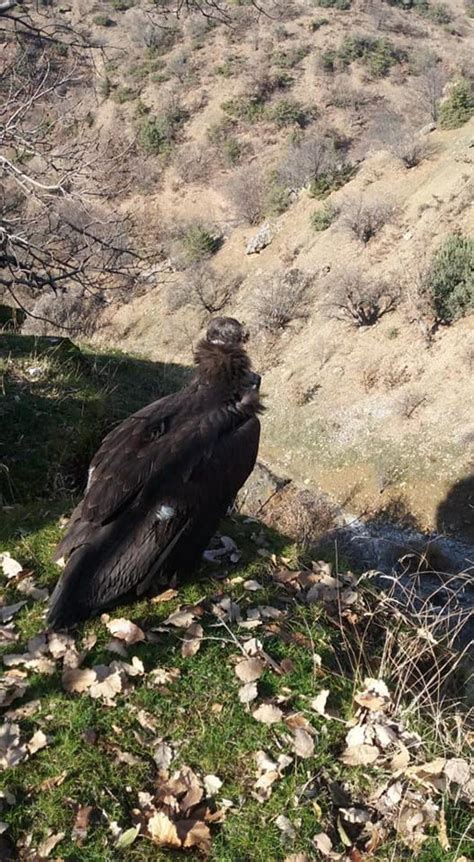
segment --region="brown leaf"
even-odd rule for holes
[[[184,639],[181,650],[181,653],[184,658],[193,657],[199,650],[201,646],[204,633],[203,627],[198,623],[194,623],[189,626],[184,635]]]
[[[141,628],[130,620],[123,618],[115,618],[106,623],[106,627],[114,637],[125,642],[128,646],[145,640],[145,635]]]
[[[355,702],[361,706],[371,711],[380,711],[388,708],[391,704],[390,695],[386,685],[381,679],[366,678],[364,681],[364,690],[355,694],[354,698]]]
[[[340,759],[345,764],[350,766],[367,765],[376,761],[380,753],[379,749],[375,746],[363,743],[355,746],[350,746],[345,750]]]
[[[22,565],[12,558],[9,552],[4,552],[0,554],[0,565],[5,576],[9,579],[17,576],[23,569]]]
[[[174,598],[178,595],[178,591],[174,589],[168,589],[156,596],[151,599],[151,602],[155,604],[162,603],[169,601]]]
[[[67,668],[63,671],[62,678],[62,683],[65,690],[70,693],[75,692],[80,693],[85,691],[90,688],[92,684],[96,682],[97,677],[95,671],[89,668],[79,669],[81,668]]]
[[[66,833],[58,833],[51,835],[42,842],[38,847],[38,854],[41,859],[47,858],[55,847],[64,839]]]
[[[167,815],[162,812],[157,812],[148,820],[147,827],[148,831],[153,841],[160,846],[164,846],[178,848],[182,847],[182,842],[178,835],[176,827]]]
[[[251,702],[257,698],[258,694],[257,684],[254,682],[249,682],[239,688],[238,694],[239,700],[242,704],[247,704]]]
[[[282,710],[278,707],[272,704],[261,704],[252,714],[253,718],[259,722],[270,725],[281,721],[283,714]]]
[[[93,811],[95,806],[87,805],[85,806],[80,806],[77,810],[75,819],[71,834],[71,839],[77,844],[81,845],[87,837],[87,833]]]
[[[310,701],[310,708],[316,712],[324,717],[329,717],[326,712],[326,706],[328,697],[330,693],[329,689],[324,689],[319,692],[319,694]]]
[[[235,673],[240,680],[245,683],[251,683],[258,679],[262,674],[264,670],[264,664],[259,658],[249,658],[239,662],[235,667]]]
[[[305,759],[314,755],[314,740],[310,734],[303,728],[296,728],[294,735],[293,749],[298,756]]]
[[[46,735],[40,730],[36,731],[27,744],[27,747],[30,755],[32,755],[47,745],[48,743]]]
[[[211,835],[209,827],[203,821],[195,820],[182,820],[176,822],[176,828],[184,849],[196,847],[205,857],[209,854],[211,843]]]
[[[313,843],[316,849],[324,856],[329,856],[332,851],[332,843],[330,837],[325,833],[320,833],[315,835],[313,839]]]
[[[181,627],[188,628],[195,620],[196,615],[194,611],[188,610],[177,610],[168,617],[164,622],[167,625],[172,625],[176,627]]]
[[[112,702],[116,695],[122,691],[122,679],[118,670],[112,670],[108,667],[103,665],[99,665],[94,668],[96,679],[90,687],[89,692],[90,696],[95,699],[101,698],[107,703]]]

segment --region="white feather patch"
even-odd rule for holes
[[[166,504],[162,504],[156,513],[156,518],[160,521],[166,521],[171,520],[176,513],[176,510],[171,506]]]

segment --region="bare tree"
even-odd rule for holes
[[[286,328],[293,320],[306,319],[309,311],[309,297],[308,293],[310,284],[308,277],[298,269],[288,270],[283,276],[274,275],[263,280],[259,285],[253,297],[253,303],[256,319],[256,323],[259,328],[274,332],[278,332]]]
[[[395,308],[400,298],[400,292],[398,288],[383,281],[375,281],[368,278],[356,267],[348,267],[335,274],[332,279],[331,293],[328,303],[332,315],[338,319],[348,321],[358,327],[372,326],[384,315]]]
[[[213,267],[205,263],[196,266],[186,273],[186,280],[179,285],[171,288],[168,294],[168,304],[171,310],[175,310],[185,305],[190,305],[209,314],[216,314],[222,311],[234,295],[242,281],[241,277],[237,276],[227,281],[218,276]]]
[[[280,182],[290,188],[301,188],[322,176],[334,173],[337,167],[338,159],[333,139],[327,133],[322,130],[305,136],[290,145],[279,167],[278,174]]]
[[[361,241],[365,243],[369,242],[391,218],[396,210],[391,201],[380,197],[365,198],[361,196],[346,197],[340,204],[340,223],[349,230]]]
[[[93,294],[104,287],[115,288],[131,284],[138,271],[139,255],[129,247],[129,222],[113,214],[101,199],[101,191],[93,177],[94,158],[87,162],[83,153],[90,149],[86,122],[78,135],[76,128],[82,118],[74,94],[77,86],[87,84],[91,70],[89,55],[81,48],[73,48],[71,41],[65,57],[60,56],[48,40],[39,35],[23,37],[23,32],[16,27],[0,82],[0,286],[21,307],[31,312],[31,303],[41,290],[50,290],[54,296],[75,285],[83,293]]]
[[[433,54],[430,53],[424,56],[420,64],[420,69],[416,84],[420,102],[423,108],[429,115],[433,122],[437,122],[440,102],[449,76],[442,64]]]
[[[265,179],[260,169],[255,164],[236,170],[233,174],[228,184],[228,193],[237,213],[238,217],[252,225],[257,224],[264,216],[267,188]]]

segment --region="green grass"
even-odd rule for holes
[[[214,827],[210,862],[282,862],[290,852],[306,851],[313,859],[311,840],[321,829],[329,830],[339,850],[343,850],[335,830],[335,815],[329,789],[331,781],[349,781],[355,795],[370,785],[367,770],[345,768],[339,760],[346,730],[343,722],[329,721],[309,711],[307,699],[326,686],[331,691],[330,702],[344,720],[352,716],[354,677],[338,624],[328,618],[321,606],[290,601],[271,579],[269,559],[256,553],[255,534],[263,530],[269,552],[294,559],[298,550],[283,536],[236,516],[223,524],[223,532],[233,537],[242,553],[241,562],[229,570],[230,580],[215,579],[226,567],[204,566],[200,577],[180,587],[178,596],[163,605],[142,601],[113,613],[134,620],[146,630],[157,627],[177,606],[201,602],[206,611],[202,620],[206,636],[200,651],[192,658],[181,657],[181,630],[161,634],[158,643],[142,642],[128,649],[129,657],[139,656],[148,672],[158,666],[179,668],[180,676],[163,689],[149,687],[146,677],[133,679],[131,691],[110,708],[84,694],[67,694],[61,686],[60,667],[53,676],[30,673],[27,693],[10,708],[38,699],[41,705],[33,715],[19,720],[23,739],[40,729],[49,735],[49,746],[15,768],[2,773],[2,788],[15,795],[16,805],[3,807],[0,819],[8,824],[8,838],[16,845],[31,834],[33,848],[51,832],[65,832],[65,837],[53,854],[71,862],[111,862],[121,858],[138,862],[184,858],[181,854],[162,850],[141,836],[124,853],[115,850],[107,820],[115,820],[122,829],[130,827],[139,791],[153,791],[157,773],[151,755],[153,738],[162,736],[178,750],[172,768],[187,764],[202,775],[214,773],[223,781],[222,794],[235,804],[222,825]],[[2,443],[7,453],[16,452],[18,460],[10,460],[0,530],[0,546],[33,572],[36,584],[52,588],[59,573],[50,556],[60,535],[59,519],[74,504],[90,455],[107,429],[126,414],[181,384],[188,370],[109,353],[79,352],[67,342],[52,344],[46,340],[3,335],[3,402]],[[291,659],[291,670],[280,676],[268,668],[259,681],[259,697],[288,696],[288,707],[309,718],[316,733],[315,754],[310,760],[294,759],[264,805],[251,796],[256,776],[255,753],[262,748],[273,757],[288,749],[289,729],[282,723],[268,727],[255,721],[239,700],[233,660],[239,653],[234,639],[209,612],[211,599],[226,594],[243,609],[268,604],[283,611],[285,638],[269,624],[244,634],[258,637],[273,660]],[[0,653],[24,652],[28,638],[44,628],[43,605],[30,599],[14,619],[19,642],[0,648]],[[92,620],[78,630],[77,644],[84,634],[96,633],[97,641],[83,664],[109,663],[117,657],[104,648],[111,637],[101,620]],[[77,805],[92,805],[104,813],[91,825],[82,847],[70,840]],[[427,842],[418,858],[422,862],[454,862],[456,850],[442,851],[435,837]],[[466,811],[447,808],[448,830],[455,847],[466,826]],[[294,822],[297,838],[288,846],[274,821],[281,813]],[[148,710],[156,723],[155,734],[142,729],[135,717],[138,709]],[[256,594],[246,591],[234,577],[255,578],[264,588]],[[6,605],[24,598],[10,583],[2,595]],[[138,758],[133,766],[117,761],[114,746]],[[394,860],[392,842],[378,849],[375,860]],[[92,744],[84,735],[93,728],[96,738]],[[458,849],[469,857],[467,838]],[[65,772],[64,780],[57,787],[52,780]],[[397,860],[413,858],[400,849]],[[321,667],[314,663],[314,652],[321,656]],[[305,796],[304,787],[313,787],[314,795]],[[240,638],[243,631],[232,625],[232,631]],[[27,369],[41,368],[35,377]]]

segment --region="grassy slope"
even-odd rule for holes
[[[298,850],[310,850],[310,839],[334,818],[327,782],[350,779],[354,788],[365,786],[364,771],[344,768],[338,760],[345,732],[343,724],[311,716],[317,735],[313,759],[295,761],[276,785],[271,800],[262,806],[250,796],[255,776],[254,752],[262,748],[276,757],[280,743],[274,728],[257,723],[238,701],[236,681],[229,658],[236,653],[235,645],[222,629],[215,629],[216,640],[209,639],[194,658],[181,658],[179,633],[156,644],[138,644],[128,651],[142,659],[147,671],[158,665],[180,668],[181,676],[161,692],[135,680],[131,693],[110,709],[86,696],[69,695],[62,690],[59,676],[30,675],[30,686],[24,700],[41,699],[37,713],[20,721],[23,736],[42,728],[50,737],[50,745],[25,763],[1,775],[5,786],[15,794],[18,804],[1,812],[14,842],[32,832],[34,847],[49,831],[67,833],[53,856],[77,862],[111,862],[117,858],[105,820],[92,827],[82,848],[70,841],[75,804],[93,804],[126,829],[131,823],[131,810],[136,804],[138,790],[151,790],[155,769],[150,755],[149,736],[138,726],[133,709],[144,708],[155,717],[157,734],[178,745],[177,765],[184,762],[202,773],[215,773],[224,781],[223,795],[233,800],[235,808],[215,834],[210,858],[216,862],[275,862]],[[87,460],[108,425],[178,382],[184,371],[176,367],[170,372],[152,363],[118,356],[62,354],[43,341],[4,336],[4,417],[1,443],[24,460],[11,464],[7,490],[15,499],[4,508],[0,531],[0,547],[34,571],[37,584],[52,586],[58,574],[49,557],[59,534],[58,517],[69,508]],[[320,607],[291,604],[286,623],[289,631],[304,636],[299,643],[284,644],[280,638],[267,633],[264,648],[276,659],[291,658],[294,668],[281,678],[267,670],[259,685],[262,694],[291,693],[294,709],[304,709],[304,698],[327,686],[331,692],[331,701],[345,719],[351,717],[353,684],[337,628],[327,622]],[[251,537],[257,526],[234,519],[224,526],[244,552],[237,574],[258,579],[266,590],[258,595],[258,604],[282,605],[270,583],[267,560],[257,555]],[[204,580],[181,587],[178,598],[163,605],[138,604],[122,613],[150,629],[179,605],[219,593],[223,586],[204,573]],[[14,619],[21,639],[5,652],[21,652],[27,638],[42,629],[41,604],[29,602]],[[130,860],[156,860],[176,858],[172,851],[160,851],[148,841],[139,839],[121,855]],[[103,649],[109,635],[99,620],[84,626],[85,633],[95,632],[98,640],[86,664],[108,663],[115,657]],[[419,858],[421,862],[451,862],[457,857],[455,850],[443,852],[436,840],[429,840]],[[291,848],[284,842],[274,821],[279,814],[286,814],[296,826],[297,837]],[[311,776],[318,778],[317,807],[307,798],[295,806],[294,800]],[[448,827],[458,855],[457,841],[466,826],[462,811],[449,819]],[[254,595],[226,582],[225,591],[244,606],[257,603]],[[292,554],[283,537],[266,532],[267,541],[274,552]],[[400,849],[385,845],[377,853],[379,859],[411,858]],[[133,767],[117,761],[111,743],[139,759]],[[64,771],[68,772],[62,784],[45,789],[43,783]],[[7,604],[25,598],[10,587],[4,597]],[[84,732],[93,728],[97,735],[94,745],[85,741]],[[322,657],[322,670],[314,669],[313,650]],[[41,367],[42,371],[32,378],[27,369]],[[212,709],[216,703],[223,707],[219,713]]]

